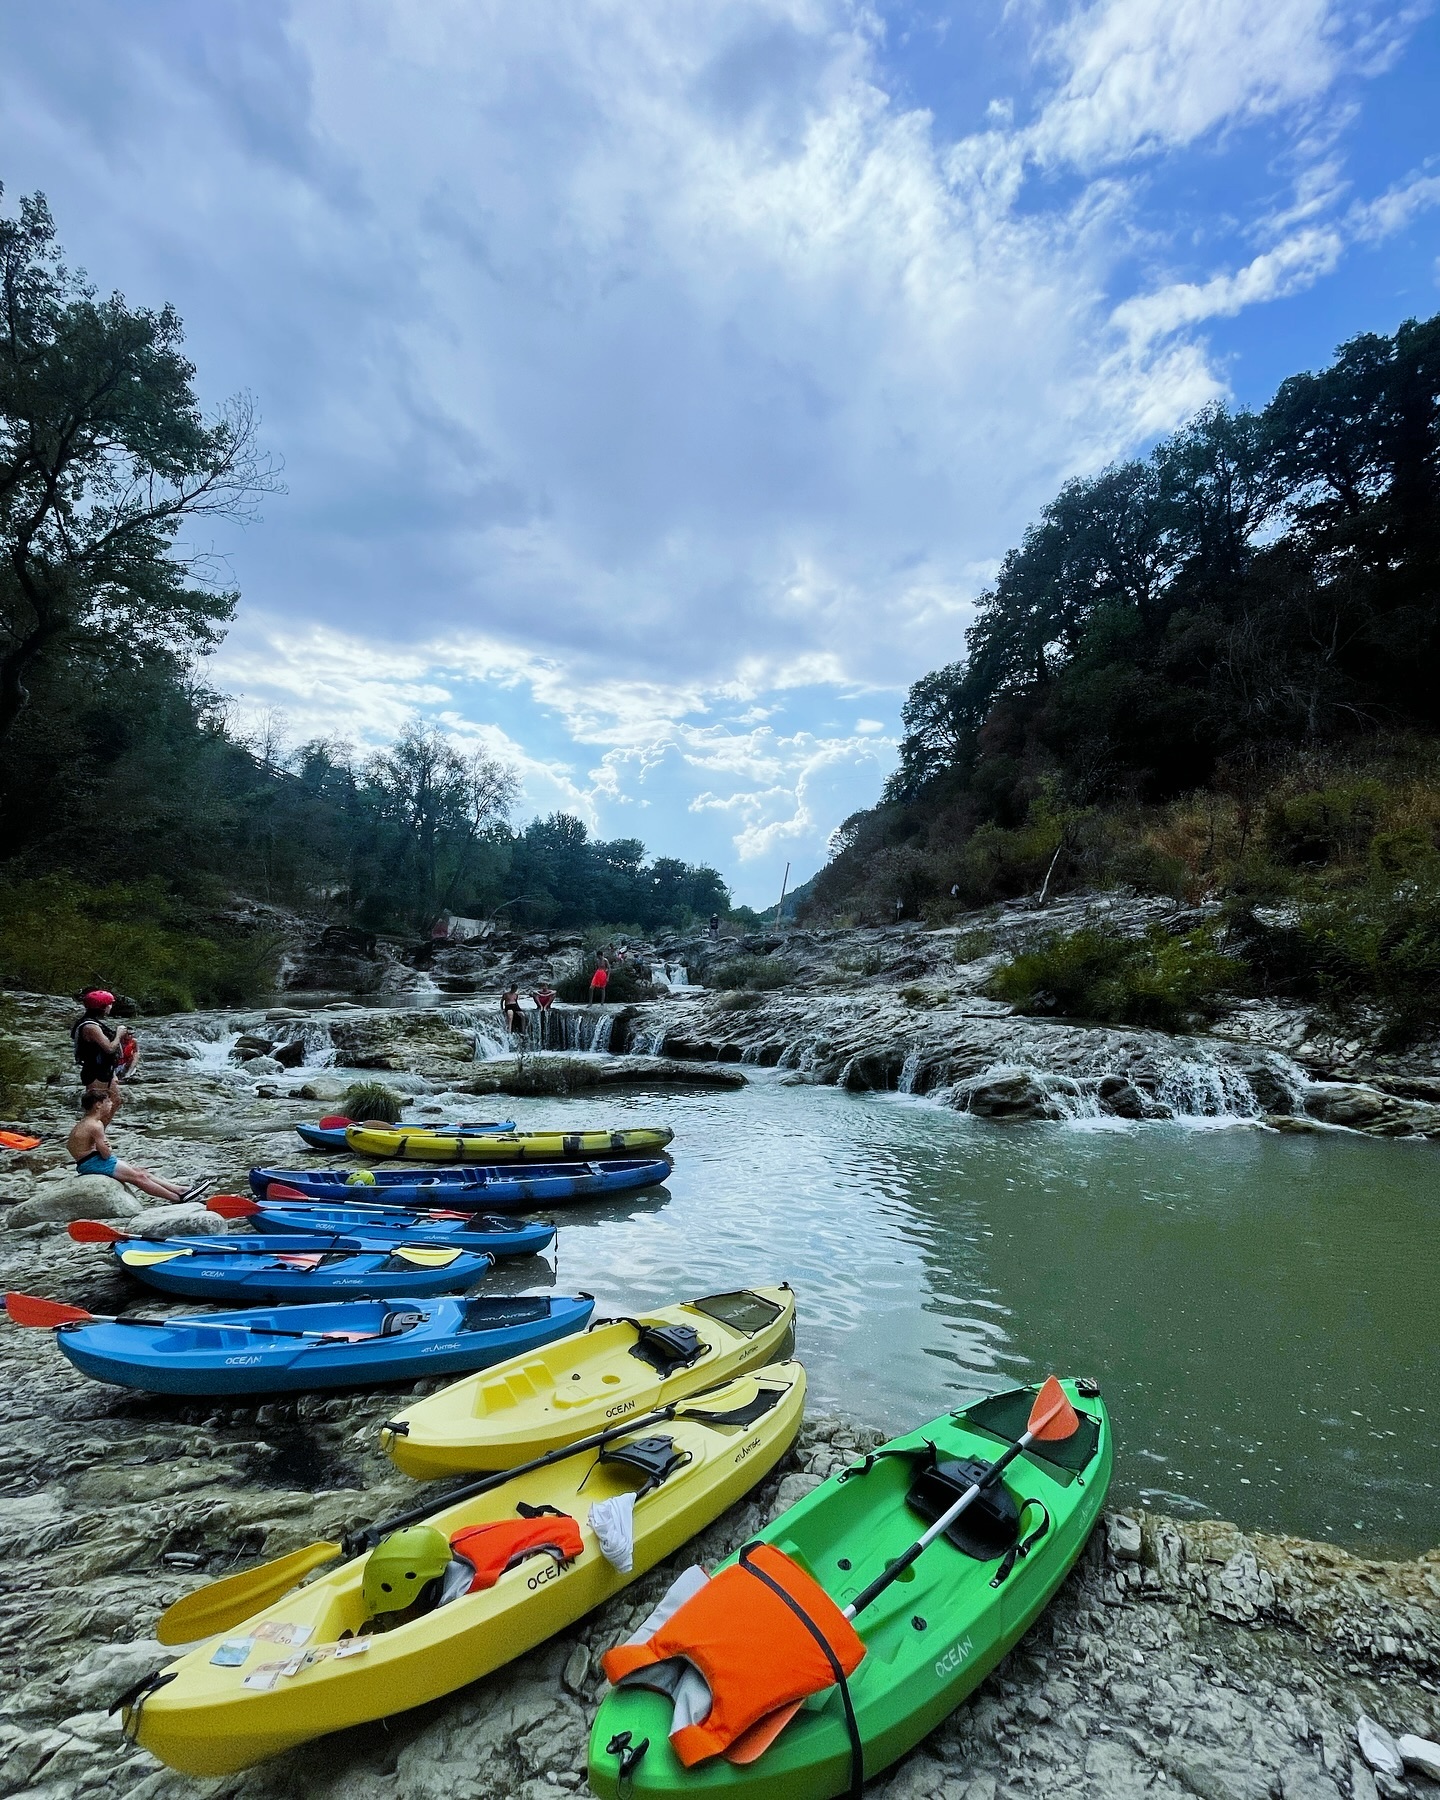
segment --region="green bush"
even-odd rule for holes
[[[354,1084],[345,1091],[342,1103],[346,1115],[352,1119],[382,1121],[389,1124],[397,1124],[401,1118],[404,1104],[403,1097],[381,1082],[366,1081]]]
[[[1047,1013],[1174,1031],[1188,1028],[1216,999],[1236,986],[1245,969],[1242,960],[1220,952],[1208,927],[1177,937],[1155,927],[1137,941],[1095,927],[1056,935],[1017,956],[995,974],[987,985],[993,997],[1007,1000],[1022,1012]]]
[[[1385,785],[1375,779],[1340,781],[1322,789],[1271,798],[1266,810],[1264,829],[1267,846],[1284,862],[1296,866],[1349,862],[1365,855],[1375,835],[1389,798]]]
[[[953,959],[956,964],[965,964],[988,955],[995,949],[995,938],[993,930],[981,927],[959,933],[954,942]]]
[[[774,956],[739,956],[719,965],[710,973],[709,984],[712,988],[765,992],[786,987],[794,977],[790,968],[781,958]]]
[[[633,962],[627,961],[610,967],[605,999],[608,1003],[634,1004],[655,998],[655,991],[651,983],[640,974],[639,967]],[[583,1005],[591,1002],[590,981],[595,965],[592,961],[575,974],[563,977],[556,985],[557,998],[569,1004]]]
[[[273,991],[281,944],[273,935],[206,934],[166,892],[160,881],[89,888],[68,874],[57,874],[0,887],[0,980],[12,986],[53,994],[72,994],[99,982],[133,999],[142,1012],[188,1011],[198,1006],[238,1006],[265,999]]]

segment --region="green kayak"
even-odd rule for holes
[[[863,1755],[863,1776],[872,1777],[912,1748],[978,1686],[1037,1618],[1075,1562],[1100,1515],[1113,1469],[1109,1416],[1093,1382],[1067,1380],[1061,1384],[1079,1416],[1079,1429],[1062,1442],[1035,1442],[1008,1467],[1000,1480],[855,1618],[866,1651],[848,1684]],[[760,1532],[752,1542],[773,1544],[812,1577],[841,1608],[847,1605],[1024,1432],[1036,1389],[997,1394],[900,1437],[825,1482]],[[595,1722],[589,1746],[589,1783],[600,1800],[643,1800],[646,1796],[735,1793],[752,1800],[822,1800],[859,1791],[841,1690],[834,1686],[807,1702],[756,1760],[741,1764],[716,1755],[685,1769],[671,1747],[672,1702],[647,1687],[625,1685],[608,1692]]]

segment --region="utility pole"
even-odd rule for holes
[[[787,859],[779,902],[777,904],[777,914],[776,921],[777,929],[780,928],[783,910],[783,904],[788,885],[788,877],[790,872],[791,864]]]

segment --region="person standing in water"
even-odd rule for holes
[[[87,1090],[82,1100],[82,1115],[68,1135],[65,1146],[77,1164],[76,1174],[109,1177],[162,1200],[174,1203],[192,1198],[208,1184],[198,1183],[187,1189],[165,1181],[142,1169],[119,1160],[113,1152],[105,1129],[117,1110],[118,1103],[106,1090]]]
[[[109,1093],[117,1108],[121,1100],[117,1077],[134,1061],[135,1041],[128,1029],[110,1020],[110,1011],[114,1004],[114,995],[105,989],[91,988],[80,997],[84,1012],[71,1028],[75,1059],[79,1066],[81,1083],[85,1093]]]

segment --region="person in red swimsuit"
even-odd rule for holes
[[[609,976],[606,960],[602,955],[591,978],[590,985],[590,1001],[596,1004],[604,1003],[606,999]]]

